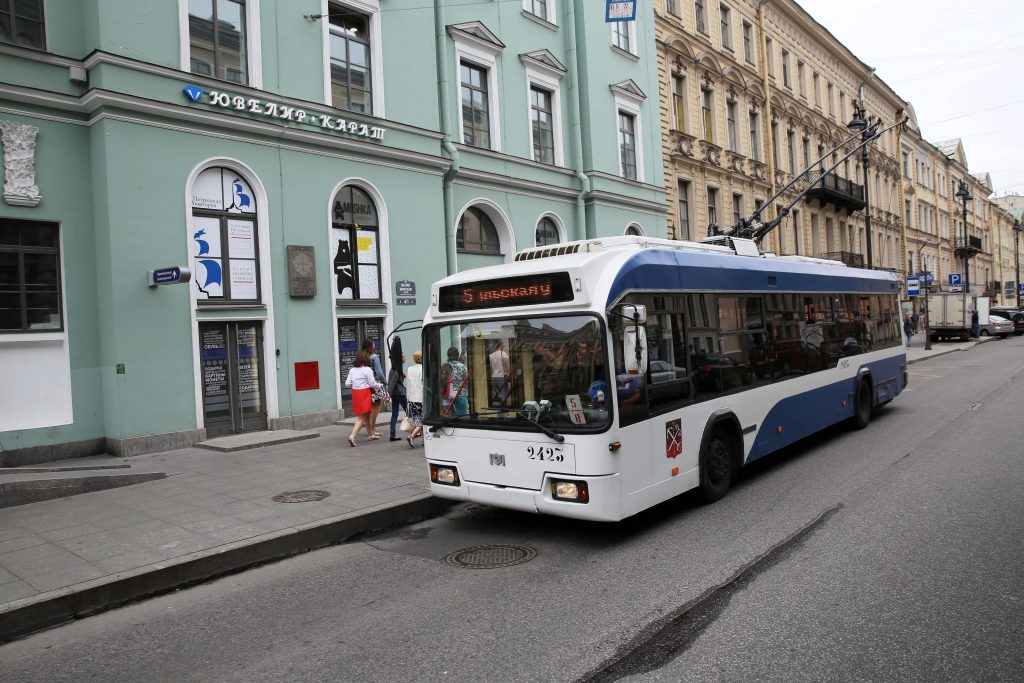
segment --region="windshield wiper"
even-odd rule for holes
[[[459,419],[465,417],[471,417],[476,418],[480,414],[473,412],[475,413],[455,414],[450,414],[442,418],[439,424],[434,425],[429,428],[430,433],[435,433],[440,429],[450,426]]]
[[[561,443],[565,441],[565,437],[542,424],[538,421],[532,419],[530,413],[519,411],[513,411],[518,415],[526,418],[526,421],[537,428],[537,429],[557,442]]]

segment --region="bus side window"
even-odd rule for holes
[[[632,349],[625,351],[624,346],[624,330],[625,326],[621,320],[613,318],[611,322],[612,330],[616,393],[620,426],[626,426],[646,420],[649,416],[649,412],[646,397],[646,386],[647,376],[643,373],[631,373],[626,370],[627,364],[623,352],[633,353]],[[625,301],[629,303],[638,303],[647,304],[648,302],[630,298]],[[647,333],[649,339],[652,333],[649,326]],[[651,318],[649,314],[648,318],[650,326]]]
[[[649,363],[648,368],[648,401],[652,415],[677,408],[690,402],[692,391],[685,352],[684,315],[680,312],[660,312],[648,318]]]

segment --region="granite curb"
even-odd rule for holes
[[[0,644],[36,632],[142,599],[295,555],[346,541],[358,535],[414,522],[443,514],[452,504],[425,494],[368,508],[357,512],[316,521],[204,550],[177,558],[54,590],[0,606]]]

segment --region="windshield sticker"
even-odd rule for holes
[[[586,419],[583,410],[583,405],[579,394],[573,394],[571,395],[566,395],[565,398],[566,405],[568,409],[571,421],[575,424],[586,424]]]

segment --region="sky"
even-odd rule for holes
[[[996,194],[1014,193],[1024,195],[1024,0],[860,0],[852,3],[839,0],[795,0],[864,63],[877,69],[876,73],[901,97],[912,104],[924,138],[933,143],[953,138],[961,138],[971,174],[990,173]]]

